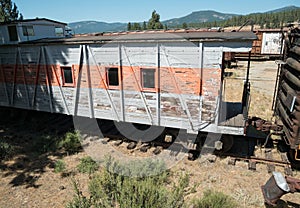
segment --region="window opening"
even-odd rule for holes
[[[63,83],[66,84],[74,84],[73,75],[72,68],[70,67],[61,67],[61,68],[63,75]]]
[[[155,69],[143,69],[141,70],[142,78],[142,84],[143,88],[155,88]]]
[[[9,36],[10,41],[18,41],[17,29],[15,25],[13,26],[8,26],[8,30]]]
[[[119,86],[119,79],[118,68],[108,68],[107,71],[107,82],[109,86]]]
[[[55,32],[56,36],[60,37],[64,36],[64,33],[63,28],[59,27],[55,27]]]
[[[23,31],[23,35],[26,36],[34,36],[35,35],[34,32],[33,26],[22,26]]]

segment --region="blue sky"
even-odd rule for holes
[[[300,7],[300,0],[214,0],[38,0],[12,0],[26,19],[39,17],[43,17],[68,23],[73,22],[87,20],[91,20],[109,22],[139,22],[146,21],[150,18],[151,14],[154,9],[161,15],[161,20],[165,20],[173,18],[180,17],[187,15],[194,11],[207,10],[213,10],[224,13],[245,14],[268,11],[286,6],[294,5]]]

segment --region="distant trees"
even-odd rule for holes
[[[214,27],[216,26],[221,27],[240,26],[250,19],[253,21],[253,24],[258,25],[263,29],[275,28],[279,28],[283,26],[288,23],[290,23],[296,21],[300,21],[300,9],[295,9],[293,10],[280,12],[272,13],[257,13],[246,15],[235,16],[230,19],[222,21],[214,22],[192,23],[188,24],[188,27],[203,28],[207,28]],[[183,25],[177,25],[179,26],[174,26],[176,27],[183,28]]]
[[[223,27],[240,26],[247,22],[250,18],[252,20],[253,24],[258,25],[263,29],[279,28],[289,23],[296,21],[300,21],[300,9],[296,9],[292,10],[272,13],[257,13],[246,15],[233,16],[232,18],[223,21],[203,22],[187,23],[185,22],[179,25],[163,25],[160,21],[160,15],[154,10],[152,13],[151,17],[148,22],[138,23],[128,23],[127,29],[128,31],[133,30],[147,30],[160,29],[177,28],[181,28],[185,29],[190,27],[199,28]]]
[[[135,30],[144,30],[159,29],[163,29],[164,27],[162,23],[160,21],[160,15],[154,10],[152,13],[151,17],[148,22],[144,21],[142,24],[138,23],[133,23],[129,22],[127,25],[127,29],[128,31]]]
[[[0,0],[0,22],[7,22],[16,20],[20,19],[24,19],[23,18],[22,14],[19,14],[19,12],[15,3],[12,3],[11,0]]]

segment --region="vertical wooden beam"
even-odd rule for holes
[[[50,112],[53,113],[53,103],[52,94],[53,96],[52,89],[52,85],[51,80],[49,75],[47,59],[46,54],[45,47],[42,46],[42,52],[43,54],[45,71],[46,79],[47,90],[49,99],[49,104]]]
[[[160,45],[161,44],[157,43],[157,72],[156,74],[157,78],[156,76],[157,84],[157,105],[156,109],[157,113],[157,125],[160,126],[161,122],[161,91],[160,74],[160,69],[161,65],[160,60],[161,62],[160,57]]]
[[[48,59],[49,57],[51,67],[51,71],[53,71],[55,76],[55,78],[59,86],[59,89],[61,97],[62,98],[65,109],[67,111],[67,115],[70,115],[70,111],[66,102],[66,100],[62,89],[62,85],[58,76],[56,70],[53,65],[54,63],[54,62],[49,52],[48,53],[46,46],[45,48],[45,54]]]
[[[90,71],[92,69],[90,69],[89,52],[88,47],[90,46],[86,45],[85,46],[85,55],[86,67],[85,67],[87,71],[88,88],[88,92],[89,106],[90,114],[90,118],[94,118],[95,117],[94,113],[93,96],[92,87]]]
[[[119,64],[119,76],[120,92],[120,99],[121,103],[120,108],[122,117],[122,121],[125,122],[126,118],[125,111],[125,103],[124,98],[125,100],[124,90],[123,73],[123,68],[122,53],[121,46],[122,45],[118,44],[118,48]]]
[[[146,111],[151,125],[152,123],[153,125],[153,120],[151,112],[148,105],[146,101],[146,99],[142,91],[142,88],[140,83],[139,83],[134,71],[131,63],[127,53],[125,47],[123,49],[130,67],[129,67],[134,78],[134,82],[137,87],[140,94],[140,96],[142,100]]]
[[[97,70],[99,74],[101,82],[104,86],[107,97],[109,99],[111,106],[116,118],[115,120],[119,121],[120,120],[114,103],[110,95],[109,90],[108,92],[109,87],[104,79],[102,75],[101,70],[99,67],[94,55],[91,48],[89,46],[88,48],[89,52],[94,63],[97,68]],[[119,82],[120,84],[120,79]]]
[[[84,62],[84,49],[83,51],[84,46],[82,45],[80,45],[79,63],[79,66],[77,78],[76,88],[74,97],[75,97],[73,105],[74,106],[73,113],[74,116],[77,116],[78,112],[79,97],[81,81],[82,74],[82,70]]]
[[[23,83],[24,85],[26,95],[27,105],[29,109],[30,107],[30,102],[28,88],[26,78],[25,72],[24,65],[22,61],[21,51],[19,47],[18,48],[18,52],[19,56],[20,64],[22,68]]]
[[[0,57],[0,70],[1,76],[3,79],[3,83],[5,90],[7,101],[8,105],[10,105],[10,101],[8,92],[7,85],[6,76],[2,65],[2,61]]]
[[[11,97],[11,104],[13,107],[14,103],[15,89],[16,81],[16,77],[18,65],[18,47],[16,50],[15,58],[15,62],[13,76],[12,92]]]
[[[203,93],[202,95],[203,87],[203,76],[204,60],[204,47],[202,42],[200,42],[199,45],[199,50],[200,54],[198,55],[200,55],[199,60],[200,77],[199,94],[200,98],[199,115],[199,121],[201,124],[202,120],[202,116],[203,100]]]
[[[166,51],[164,51],[164,56],[170,72],[171,78],[175,87],[176,91],[178,95],[181,106],[185,114],[187,115],[189,123],[191,127],[191,130],[195,130],[193,125],[191,115],[187,105],[184,99],[183,99],[181,94],[182,92],[179,86],[178,85],[175,75],[175,71],[174,71],[173,67],[171,67]]]
[[[37,89],[39,78],[40,65],[42,64],[40,64],[41,60],[41,46],[38,54],[38,60],[36,70],[36,75],[34,89],[32,101],[32,108],[34,108],[35,104]]]

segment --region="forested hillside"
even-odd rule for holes
[[[294,7],[288,7],[284,10],[274,10],[273,12],[259,13],[255,13],[247,15],[243,15],[235,16],[230,19],[222,21],[207,22],[199,23],[193,23],[182,25],[177,25],[177,27],[183,28],[187,26],[190,27],[202,28],[209,27],[222,27],[239,26],[243,25],[246,21],[251,20],[252,20],[253,24],[258,25],[262,28],[268,29],[271,28],[279,28],[288,24],[296,21],[299,22],[300,20],[300,8]]]

